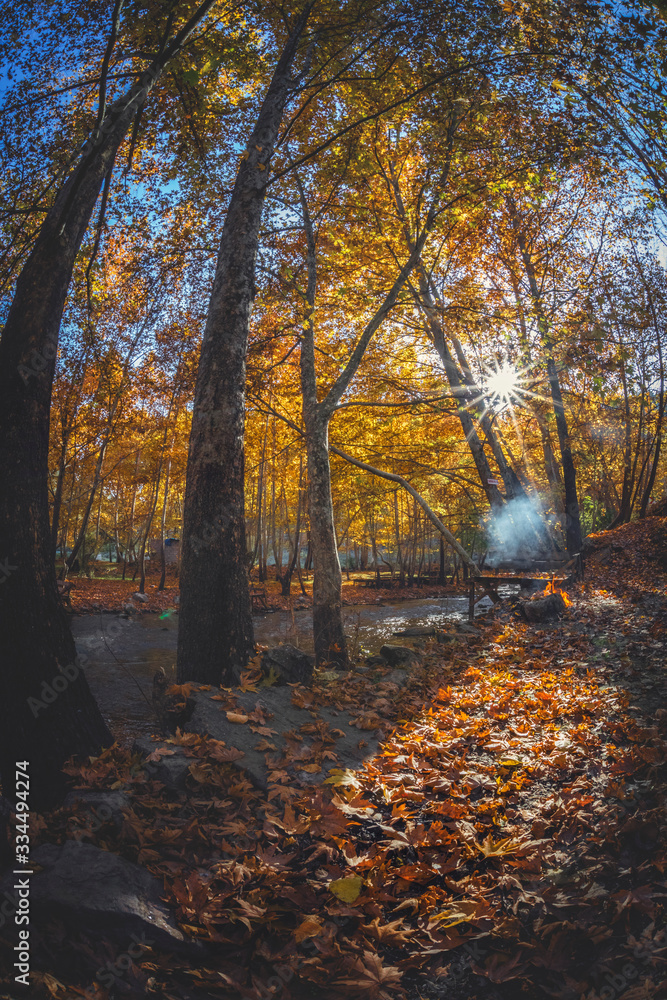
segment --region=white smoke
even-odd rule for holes
[[[537,560],[547,558],[550,554],[546,540],[541,513],[536,503],[528,497],[520,497],[510,501],[499,511],[494,511],[487,524],[488,548],[484,565],[492,569],[506,563],[528,568]]]

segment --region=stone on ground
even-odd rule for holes
[[[171,913],[161,898],[163,891],[162,883],[145,870],[109,852],[87,843],[69,840],[62,846],[47,843],[35,849],[30,856],[33,867],[42,869],[30,876],[30,924],[38,930],[47,920],[61,919],[67,927],[82,931],[99,930],[126,948],[133,934],[158,948],[175,949],[192,946],[178,928]],[[17,877],[9,872],[0,883],[0,897],[6,899],[5,893],[17,900],[17,891],[13,888]]]
[[[292,683],[308,684],[312,679],[315,657],[289,644],[284,644],[267,650],[262,654],[261,664],[263,675],[272,678],[276,684],[281,685]]]
[[[212,700],[215,692],[199,692],[195,694],[196,707],[187,725],[188,730],[223,741],[227,747],[234,747],[245,755],[232,763],[245,773],[257,788],[264,789],[268,788],[269,772],[276,767],[287,744],[286,735],[295,731],[302,739],[298,741],[299,755],[303,754],[304,764],[312,762],[311,746],[318,737],[316,733],[299,733],[301,727],[321,720],[330,730],[337,730],[329,747],[336,759],[322,758],[321,770],[313,773],[300,768],[298,759],[290,759],[288,768],[301,782],[315,783],[323,780],[332,768],[356,769],[377,753],[381,735],[381,730],[360,729],[354,724],[356,717],[347,712],[319,706],[312,711],[292,704],[292,689],[287,686],[270,686],[255,692],[238,692],[236,715],[242,711],[251,712],[258,706],[264,711],[271,714],[265,725],[268,729],[276,731],[266,735],[251,730],[252,723],[241,723],[230,721],[225,710],[220,708],[220,702]],[[396,675],[384,680],[400,686],[406,682],[407,674],[403,671],[396,671]],[[260,750],[256,747],[264,741],[274,744],[275,750]]]
[[[410,647],[398,645],[386,644],[380,648],[380,654],[389,665],[395,667],[411,665],[417,661],[418,657],[415,651]]]

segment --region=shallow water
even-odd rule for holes
[[[152,680],[157,667],[163,666],[171,682],[175,681],[175,670],[178,611],[174,610],[160,614],[141,614],[128,618],[105,614],[87,615],[74,618],[72,626],[79,656],[86,657],[84,669],[92,690],[107,720],[115,731],[121,729],[126,736],[134,736],[153,731],[155,727],[151,707]],[[344,607],[344,620],[352,658],[376,653],[385,642],[410,642],[392,634],[410,627],[445,626],[448,620],[466,620],[468,610],[468,597],[407,600],[403,602]],[[293,612],[268,612],[253,616],[255,640],[264,646],[289,643],[312,652],[312,614],[309,609]],[[486,598],[476,606],[480,611],[491,604]]]

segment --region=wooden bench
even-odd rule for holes
[[[258,610],[264,610],[268,611],[267,596],[265,588],[259,587],[250,587],[250,593],[253,611]]]
[[[468,616],[471,623],[474,619],[474,608],[485,596],[489,596],[494,604],[501,600],[497,588],[502,583],[514,582],[519,584],[522,580],[549,583],[563,583],[581,570],[581,559],[579,554],[572,557],[565,557],[561,559],[536,561],[531,569],[519,569],[512,571],[506,571],[500,570],[495,573],[488,572],[469,579],[469,607]],[[475,588],[478,583],[485,592],[475,597]]]

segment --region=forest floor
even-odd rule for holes
[[[426,649],[400,694],[354,674],[333,687],[320,677],[310,692],[295,686],[292,697],[311,703],[316,730],[318,702],[356,708],[359,734],[380,728],[385,736],[379,754],[358,771],[333,771],[325,783],[299,785],[278,770],[263,793],[226,763],[222,744],[189,734],[174,738],[194,756],[185,790],[177,791],[148,780],[138,758],[116,746],[71,774],[79,788],[121,789],[132,801],[119,828],[110,822],[88,829],[86,816],[72,807],[38,818],[34,842],[57,842],[76,835],[148,869],[164,883],[164,896],[185,935],[203,943],[199,958],[147,949],[120,968],[110,992],[96,980],[94,971],[114,957],[110,944],[82,929],[48,926],[54,960],[47,974],[34,973],[33,997],[136,997],[309,1000],[363,997],[372,1000],[506,1000],[554,997],[563,1000],[667,999],[665,748],[667,733],[667,519],[652,518],[589,539],[586,583],[570,592],[573,603],[557,623],[529,624],[506,601],[475,622],[480,634]],[[334,743],[323,730],[309,769],[315,773]]]
[[[166,610],[173,607],[179,592],[177,579],[169,575],[164,591],[158,591],[156,577],[150,574],[146,581],[147,602],[132,601],[132,595],[138,591],[138,581],[102,576],[90,579],[84,576],[72,576],[71,605],[75,614],[107,612],[120,614],[127,604],[132,604],[137,613],[149,613]],[[463,594],[463,586],[428,584],[410,587],[375,587],[372,573],[365,574],[355,573],[349,580],[343,579],[343,604],[348,605],[364,605],[387,602],[396,603],[404,600],[434,598]],[[292,582],[292,593],[290,597],[282,597],[280,583],[273,579],[262,582],[252,580],[252,586],[264,590],[268,611],[284,611],[304,609],[312,606],[312,578],[304,581],[306,595],[302,594],[297,578]]]

